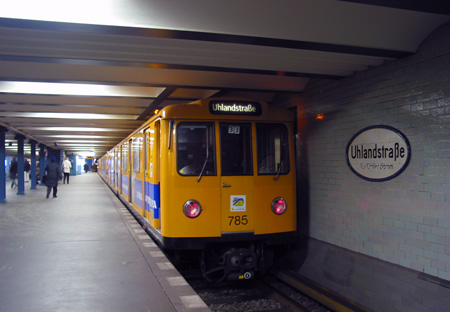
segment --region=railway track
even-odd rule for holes
[[[182,262],[170,255],[166,255],[171,260],[185,279],[198,294],[213,312],[230,312],[239,311],[252,312],[291,312],[370,312],[372,311],[338,294],[291,270],[281,270],[274,267],[268,271],[264,277],[255,279],[229,282],[223,282],[216,284],[207,281],[203,278],[200,270],[192,259]]]
[[[199,272],[192,271],[188,272],[181,272],[187,281],[199,295],[213,312],[232,312],[236,311],[257,312],[290,312],[329,312],[331,311],[317,302],[282,281],[275,276],[269,275],[262,279],[257,279],[248,281],[232,282],[226,282],[216,285],[207,282],[201,278]]]

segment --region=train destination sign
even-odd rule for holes
[[[211,114],[230,115],[243,115],[258,116],[262,114],[262,109],[260,103],[256,102],[248,102],[226,101],[210,101],[209,107]]]
[[[353,173],[365,180],[377,182],[389,180],[399,175],[407,166],[409,162],[411,152],[410,145],[406,137],[398,130],[389,126],[379,125],[365,128],[356,133],[351,139],[347,145],[346,154],[347,164]]]

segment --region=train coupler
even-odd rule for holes
[[[231,281],[236,280],[246,280],[251,279],[255,276],[254,272],[257,268],[257,256],[252,247],[250,248],[232,248],[225,252],[224,258],[226,269],[225,275],[227,276],[227,280]]]

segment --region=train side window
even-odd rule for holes
[[[247,123],[221,123],[220,126],[221,152],[221,162],[222,176],[228,176],[251,175],[253,174],[252,154],[252,131],[251,124]]]
[[[190,122],[181,122],[177,127],[176,133],[177,139],[177,169],[180,174],[186,176],[211,176],[216,175],[215,150],[215,140],[214,123]]]
[[[137,137],[133,139],[132,143],[133,163],[133,170],[136,174],[137,173],[140,171],[140,151],[142,144],[142,137]]]
[[[283,124],[263,124],[261,123],[256,125],[257,139],[258,174],[261,175],[267,174],[271,175],[280,174],[288,174],[290,170],[289,149],[288,130]]]
[[[122,172],[127,172],[128,154],[128,143],[124,143],[122,147]]]

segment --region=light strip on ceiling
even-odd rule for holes
[[[156,98],[165,88],[133,86],[121,86],[111,85],[89,84],[63,83],[35,82],[10,81],[0,81],[0,92],[5,93],[34,94],[57,95],[93,96],[99,97],[103,96],[114,97],[133,97]]]
[[[5,148],[8,149],[17,149],[18,147],[18,145],[16,144],[14,144],[10,146],[9,145],[5,145]],[[24,150],[31,150],[31,147],[29,146],[24,145]]]
[[[131,9],[137,5],[127,2],[121,5],[124,1],[110,0],[99,0],[95,1],[85,0],[80,0],[73,2],[67,2],[67,5],[62,5],[59,1],[51,0],[41,0],[39,1],[23,0],[11,1],[7,4],[3,5],[0,15],[2,17],[54,21],[80,23],[85,23],[113,25],[117,25],[121,21],[125,23],[123,11],[127,12],[132,5]],[[128,6],[126,11],[123,9],[123,5]]]
[[[84,131],[88,132],[130,132],[134,130],[134,129],[109,128],[105,128],[85,127],[23,127],[21,128],[25,130],[42,131],[57,131],[78,132]]]
[[[66,152],[79,151],[83,152],[84,151],[107,151],[108,149],[96,147],[73,147],[69,148],[66,148],[65,150]]]
[[[127,115],[105,114],[99,114],[93,113],[89,114],[85,113],[61,113],[39,112],[1,112],[1,115],[5,117],[10,117],[33,118],[44,118],[67,119],[81,119],[86,120],[84,119],[96,120],[94,119],[101,120],[136,120],[139,115]]]
[[[98,140],[57,140],[57,143],[61,145],[66,145],[66,143],[70,143],[87,144],[107,144],[109,145],[116,141],[106,140],[102,141]]]
[[[71,148],[74,147],[85,147],[87,148],[96,147],[111,146],[107,144],[101,144],[89,143],[87,142],[82,144],[77,143],[69,144],[71,143],[58,144],[59,148],[60,147],[70,146]]]
[[[115,136],[110,136],[90,135],[68,135],[70,134],[64,135],[58,135],[46,134],[44,135],[40,135],[40,137],[47,138],[55,138],[74,139],[113,139],[113,141],[118,140],[116,139],[121,139],[124,137],[123,136],[119,134]]]
[[[115,143],[96,140],[92,141],[91,140],[87,141],[80,140],[66,141],[62,141],[58,140],[55,142],[57,142],[59,146],[78,145],[111,145]]]

